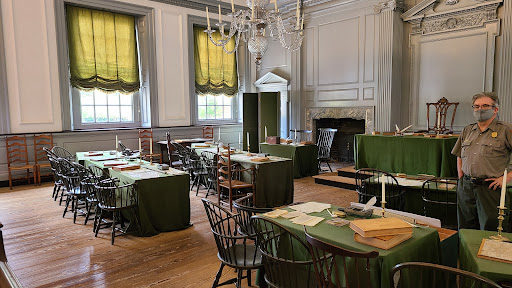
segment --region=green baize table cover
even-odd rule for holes
[[[191,226],[190,219],[190,201],[189,194],[190,186],[188,173],[171,168],[167,173],[158,170],[156,165],[149,165],[149,162],[144,161],[141,163],[137,160],[126,164],[140,164],[142,168],[148,168],[155,171],[156,177],[144,179],[134,175],[136,170],[121,172],[109,169],[110,176],[119,178],[121,182],[129,184],[133,183],[137,183],[138,207],[138,214],[139,220],[142,230],[142,236],[152,236],[163,232],[180,230]],[[103,161],[91,161],[90,158],[95,158],[99,156],[86,157],[84,152],[78,152],[77,157],[78,161],[83,162],[86,167],[92,164],[104,169]],[[109,158],[114,156],[106,154],[102,157]],[[127,212],[125,216],[130,217]]]
[[[281,144],[276,144],[260,143],[260,152],[264,153],[268,153],[273,156],[275,156],[292,159],[293,163],[294,174],[294,178],[301,178],[316,175],[318,174],[318,162],[317,158],[318,154],[318,147],[315,145],[303,145]]]

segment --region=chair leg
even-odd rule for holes
[[[58,185],[54,184],[53,192],[52,195],[52,199],[55,198],[56,188],[57,190]]]
[[[113,213],[113,218],[112,216],[113,221],[112,223],[111,240],[111,245],[115,244],[114,243],[115,233],[116,220],[116,216],[117,212],[115,210]]]
[[[327,159],[326,162],[327,166],[328,165],[330,172],[333,172],[329,163]]]
[[[89,219],[91,212],[93,204],[93,202],[89,203],[86,199],[86,208],[87,206],[85,218],[84,225],[87,225],[87,223]]]
[[[69,206],[70,198],[72,196],[68,195],[67,195],[65,204],[65,208],[63,214],[63,218],[64,218]],[[62,198],[62,195],[61,196]]]
[[[219,281],[222,274],[222,271],[225,265],[224,263],[221,263],[221,265],[216,275],[216,277],[212,286],[212,288],[214,288],[218,286]]]
[[[11,170],[8,170],[9,185],[10,189],[11,191],[12,189],[12,181]]]
[[[100,210],[99,217],[98,216],[98,221],[95,227],[95,237],[97,237],[101,223],[102,219],[103,220],[102,216],[103,212],[103,210]]]
[[[252,277],[251,272],[253,270],[247,270],[247,279],[248,285],[250,288],[251,284],[251,275]]]
[[[238,269],[237,274],[237,278],[236,287],[238,288],[242,288],[241,284],[243,276],[243,271],[242,269]]]

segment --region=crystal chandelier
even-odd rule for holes
[[[216,31],[211,29],[208,13],[208,7],[206,7],[208,29],[204,31],[208,33],[210,41],[217,46],[222,46],[224,51],[229,54],[233,53],[237,50],[240,39],[248,43],[248,50],[254,56],[258,71],[260,68],[261,60],[268,47],[268,43],[266,37],[266,31],[270,32],[268,36],[274,40],[279,40],[282,46],[291,51],[295,51],[299,49],[302,43],[303,37],[303,28],[304,14],[298,13],[301,6],[299,2],[303,0],[297,0],[296,23],[285,24],[277,7],[277,0],[273,0],[274,4],[274,9],[268,9],[271,0],[247,0],[247,4],[250,9],[246,10],[235,11],[233,1],[231,0],[231,4],[232,12],[227,15],[231,18],[231,23],[229,27],[229,32],[225,35],[225,29],[226,23],[222,23],[221,12],[221,8],[219,3],[219,22],[215,25],[219,28],[221,39],[215,41],[211,35]],[[226,48],[226,44],[228,44],[232,37],[235,37],[235,47],[230,52]]]

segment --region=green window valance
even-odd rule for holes
[[[197,94],[201,95],[208,94],[234,96],[238,91],[238,79],[236,53],[228,54],[222,50],[224,48],[214,45],[209,39],[208,34],[204,32],[205,28],[194,26],[194,49],[195,71],[195,89]],[[226,46],[226,50],[231,51],[235,48],[234,36]],[[220,38],[220,33],[217,30],[212,36],[217,42]]]
[[[68,33],[70,80],[73,87],[83,90],[99,89],[105,91],[118,91],[126,93],[132,93],[139,90],[140,85],[139,76],[137,47],[134,16],[95,10],[67,5],[66,8]]]

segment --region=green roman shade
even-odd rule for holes
[[[204,32],[205,28],[194,26],[194,49],[195,71],[195,88],[197,94],[202,95],[207,94],[233,96],[238,92],[238,79],[236,53],[228,54],[224,51],[222,47],[214,45],[209,39],[208,34]],[[232,51],[235,46],[234,36],[226,46],[226,51]],[[216,41],[220,39],[220,34],[217,30],[211,37]]]
[[[68,33],[70,80],[72,86],[81,90],[99,89],[105,91],[118,91],[126,93],[132,93],[139,90],[140,84],[139,79],[138,58],[134,16],[95,10],[67,5],[66,8]]]

